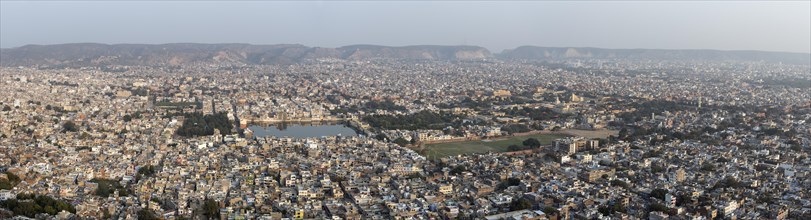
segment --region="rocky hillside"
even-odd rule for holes
[[[81,44],[33,45],[0,50],[0,66],[37,66],[66,67],[116,65],[175,65],[199,63],[204,64],[291,64],[310,59],[329,58],[357,60],[382,58],[401,59],[460,60],[481,59],[491,57],[490,52],[485,48],[473,46],[415,46],[395,47],[368,45],[357,45],[334,48],[309,47],[295,44],[273,45],[227,44],[164,44],[158,45],[136,44],[119,44],[113,45],[85,43]]]

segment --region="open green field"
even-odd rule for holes
[[[569,136],[562,134],[532,134],[534,135],[502,137],[497,139],[469,141],[427,144],[422,152],[422,154],[431,159],[449,156],[454,156],[462,154],[482,153],[493,152],[508,152],[507,147],[514,144],[517,145],[522,145],[523,141],[529,138],[535,138],[539,140],[543,146],[551,144],[554,140]]]

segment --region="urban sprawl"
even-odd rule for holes
[[[530,61],[508,60],[443,61],[382,59],[360,60],[319,59],[291,65],[239,65],[127,66],[66,68],[2,67],[0,78],[0,219],[531,219],[811,219],[811,66],[764,62],[647,61],[622,59]],[[358,134],[299,138],[256,135],[251,125],[277,123],[338,124],[353,128]]]

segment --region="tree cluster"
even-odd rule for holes
[[[14,215],[21,215],[33,218],[38,214],[44,213],[50,215],[55,215],[62,211],[67,211],[73,213],[77,212],[75,209],[70,203],[60,200],[55,199],[45,195],[18,194],[16,199],[12,199],[0,201],[0,208],[4,208],[12,211]]]
[[[621,203],[617,202],[614,202],[613,205],[607,206],[609,205],[606,205],[598,207],[598,211],[602,214],[606,216],[609,216],[616,212],[626,213],[626,209]]]
[[[716,168],[714,164],[710,162],[707,162],[703,164],[700,169],[703,171],[714,172]]]
[[[78,126],[72,121],[68,121],[64,123],[62,127],[63,127],[64,131],[69,132],[74,132],[78,131]]]
[[[0,179],[0,189],[11,189],[21,182],[21,179],[17,176],[14,174],[10,172],[5,172],[6,176],[7,174],[7,179]]]
[[[532,201],[529,200],[525,198],[519,198],[521,199],[514,200],[514,201],[510,203],[510,211],[515,211],[520,210],[529,209],[533,207]]]
[[[101,179],[95,178],[90,180],[90,182],[97,183],[98,186],[95,192],[95,195],[106,198],[114,194],[117,190],[120,196],[125,196],[129,195],[129,191],[122,186],[118,181],[109,179]]]
[[[504,125],[501,129],[502,131],[510,133],[520,133],[527,132],[531,131],[530,127],[524,124],[506,124],[508,125]]]
[[[139,111],[137,111],[131,115],[129,114],[123,116],[124,123],[125,122],[129,122],[133,119],[138,119],[142,118],[141,112]]]
[[[665,199],[665,197],[668,192],[667,190],[659,188],[652,190],[650,194],[650,197],[659,199],[660,200],[664,201]]]
[[[138,171],[138,173],[139,175],[150,176],[154,175],[156,173],[155,168],[156,170],[155,166],[149,165],[145,165],[147,166],[141,167]]]
[[[437,113],[432,111],[425,110],[409,115],[372,115],[366,116],[362,119],[374,127],[390,130],[399,129],[408,130],[431,129],[436,129],[438,130],[451,125],[454,123],[460,122],[463,116],[453,114],[444,112]]]
[[[737,188],[742,186],[742,183],[735,178],[731,176],[728,176],[723,179],[717,182],[712,188],[712,189],[725,188]]]
[[[202,210],[201,210],[204,216],[205,216],[209,219],[218,219],[220,216],[220,210],[219,205],[217,202],[212,199],[206,199],[203,204],[202,206]]]
[[[145,177],[151,177],[158,172],[156,172],[156,167],[151,165],[146,165],[148,166],[141,167],[138,171],[135,178],[139,180]]]
[[[458,175],[462,173],[463,172],[467,171],[466,167],[462,165],[457,165],[451,169],[449,173],[452,175]]]
[[[507,188],[511,186],[517,186],[521,184],[521,183],[520,179],[511,177],[506,179],[497,185],[497,190],[502,190]]]
[[[148,209],[141,209],[136,213],[138,217],[136,218],[139,220],[159,220],[160,218],[155,213]]]
[[[396,139],[395,138],[394,143],[395,143],[402,147],[403,147],[411,143],[412,142],[408,141],[401,137],[400,137]]]
[[[621,180],[615,179],[610,181],[611,185],[615,186],[619,186],[624,188],[628,188],[629,186],[629,184],[628,183]]]
[[[222,112],[214,114],[205,115],[196,112],[194,113],[184,113],[185,119],[181,127],[176,131],[177,135],[186,137],[201,136],[213,135],[216,128],[223,134],[231,133],[230,132],[234,125],[228,120],[226,113]]]
[[[517,145],[512,145],[508,146],[508,151],[518,151],[532,149],[536,149],[540,147],[541,145],[540,141],[534,138],[529,138],[523,141],[521,146]]]
[[[649,208],[650,208],[650,211],[658,211],[666,213],[670,213],[671,209],[666,206],[662,204],[658,203],[652,203]]]
[[[149,92],[150,91],[146,88],[133,88],[135,89],[130,89],[133,95],[138,96],[148,96]]]

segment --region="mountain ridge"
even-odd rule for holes
[[[308,59],[329,58],[356,60],[382,58],[405,59],[425,59],[448,60],[482,59],[493,57],[487,49],[475,46],[455,46],[423,45],[395,47],[372,45],[352,45],[335,48],[317,47],[310,47],[298,44],[255,45],[234,43],[230,44],[208,44],[186,43],[156,44],[116,44],[77,43],[73,44],[41,45],[29,45],[13,48],[0,50],[0,66],[27,66],[36,65],[59,66],[116,65],[175,65],[195,63],[238,64],[294,64]]]
[[[147,44],[111,44],[89,43],[73,43],[69,44],[39,45],[27,45],[14,48],[0,49],[0,66],[34,66],[67,67],[116,65],[178,65],[199,63],[205,64],[247,65],[260,64],[293,64],[308,60],[325,58],[351,60],[384,59],[428,60],[479,60],[493,58],[509,60],[549,60],[572,59],[637,59],[660,60],[735,60],[780,62],[811,65],[811,54],[786,52],[702,50],[638,49],[608,49],[592,47],[555,47],[521,46],[494,54],[482,47],[467,45],[426,45],[388,46],[365,44],[348,45],[334,48],[326,47],[312,47],[299,44],[286,44],[258,45],[242,43],[227,43],[211,44],[189,43]]]

